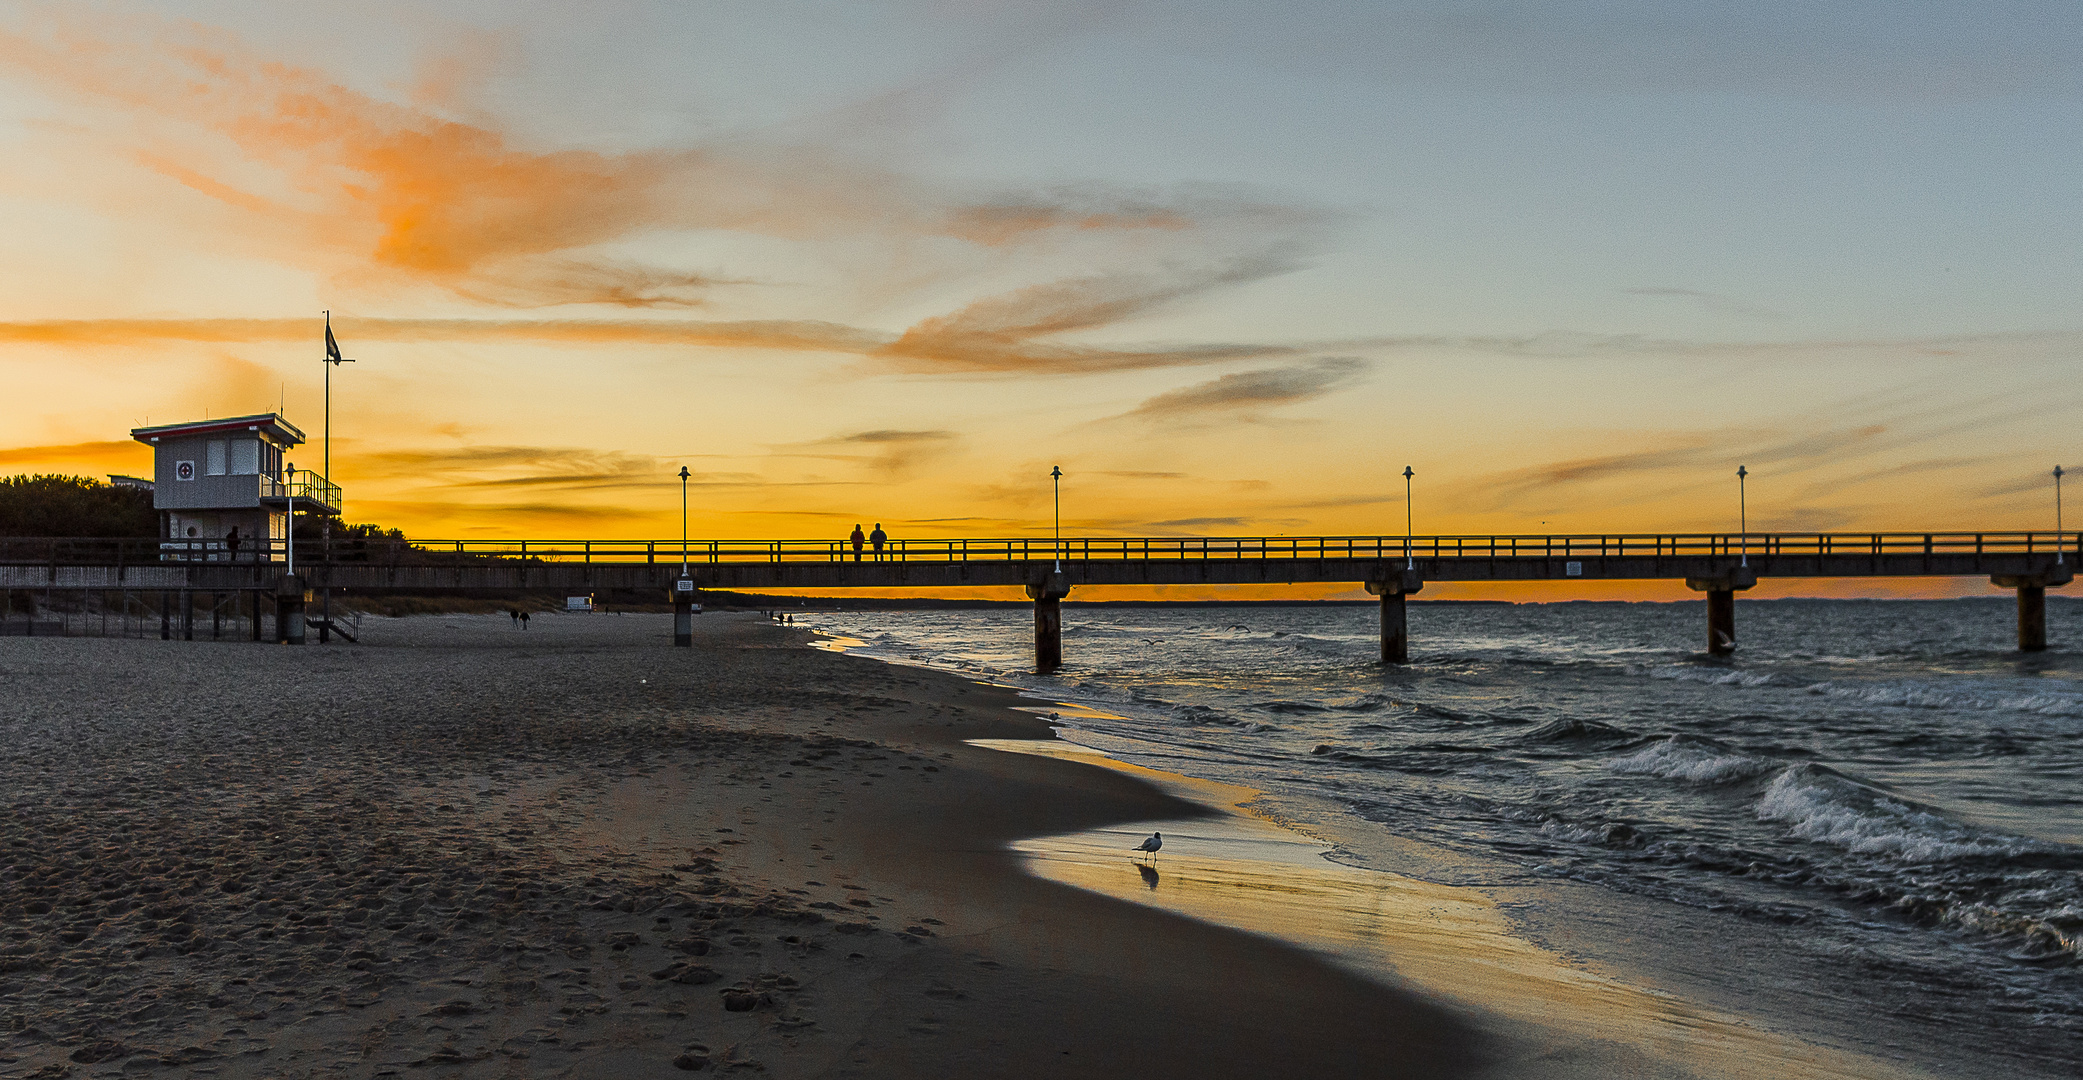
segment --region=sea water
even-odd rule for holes
[[[1142,765],[1257,788],[1277,815],[1342,839],[1338,858],[1443,880],[1515,888],[1530,932],[1556,934],[1593,964],[1609,959],[1759,1016],[1760,1022],[1949,1073],[2070,1076],[2083,1072],[2083,602],[2049,600],[2049,653],[2018,654],[2008,598],[1945,601],[1739,601],[1737,656],[1706,657],[1702,603],[1412,604],[1412,664],[1381,667],[1373,607],[1063,607],[1064,669],[1050,677],[1032,674],[1033,617],[1023,609],[814,613],[802,622],[859,641],[863,654],[963,673],[1090,709],[1063,713],[1063,736]],[[1584,923],[1608,926],[1605,938],[1563,932]],[[1434,855],[1412,863],[1413,842]]]

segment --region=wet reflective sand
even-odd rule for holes
[[[1036,876],[1227,926],[1265,934],[1318,953],[1364,975],[1447,1002],[1497,1034],[1508,1055],[1491,1069],[1497,1077],[1641,1075],[1867,1077],[1925,1075],[1888,1063],[1833,1051],[1757,1029],[1741,1018],[1704,1010],[1615,973],[1596,971],[1515,935],[1499,906],[1480,889],[1438,885],[1395,874],[1346,867],[1324,858],[1326,847],[1241,809],[1258,794],[1248,789],[1147,769],[1068,742],[978,740],[975,744],[1005,751],[1073,759],[1134,774],[1174,794],[1225,812],[1199,820],[1156,821],[1015,843]],[[1153,857],[1131,851],[1153,831],[1164,833],[1164,848]]]

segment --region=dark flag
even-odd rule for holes
[[[330,327],[329,313],[326,318],[325,333],[325,342],[326,360],[330,362],[346,362],[338,346]]]

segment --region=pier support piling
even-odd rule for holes
[[[1685,579],[1690,590],[1707,593],[1707,650],[1710,655],[1724,657],[1733,654],[1736,646],[1734,601],[1736,592],[1750,589],[1758,582],[1755,572],[1746,565],[1737,565],[1713,577],[1694,577]]]
[[[163,589],[160,593],[161,637],[163,641],[172,641],[171,616],[171,594]]]
[[[1409,662],[1409,641],[1406,606],[1406,596],[1421,591],[1424,583],[1417,570],[1401,568],[1384,572],[1382,578],[1365,582],[1366,589],[1380,597],[1380,628],[1381,662],[1385,664],[1403,664]]]
[[[2017,587],[2017,633],[2019,651],[2032,652],[2044,651],[2047,647],[2045,586],[2022,585]]]
[[[1066,576],[1060,572],[1053,572],[1045,576],[1042,582],[1026,586],[1028,595],[1035,601],[1036,653],[1036,673],[1049,674],[1060,668],[1062,662],[1060,601],[1070,592]]]
[[[1710,655],[1725,656],[1733,653],[1735,645],[1735,627],[1734,590],[1715,589],[1707,592],[1708,651]]]
[[[306,636],[304,586],[303,581],[295,575],[283,575],[278,581],[275,596],[276,605],[277,643],[300,645],[305,644]]]
[[[1996,586],[2015,589],[2017,598],[2017,633],[2018,647],[2021,652],[2040,652],[2047,648],[2045,589],[2064,586],[2073,580],[2073,569],[2065,563],[2058,563],[2041,572],[2022,575],[1994,575],[1991,579]]]
[[[674,626],[674,646],[692,648],[692,608],[695,596],[693,583],[690,578],[683,577],[675,580],[673,596]]]

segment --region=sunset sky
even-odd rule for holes
[[[130,427],[275,409],[316,437],[321,423],[321,309],[353,359],[335,378],[333,465],[350,517],[430,536],[677,537],[680,465],[693,469],[692,530],[700,537],[825,537],[880,520],[896,536],[1025,535],[1048,529],[1050,466],[1062,466],[1065,531],[1103,535],[1402,533],[1402,467],[1415,467],[1418,532],[1733,530],[1737,465],[1747,465],[1753,529],[2052,528],[2051,466],[2083,464],[2083,10],[2072,3],[1494,2],[333,3],[21,4],[0,0],[0,472],[148,472]]]

